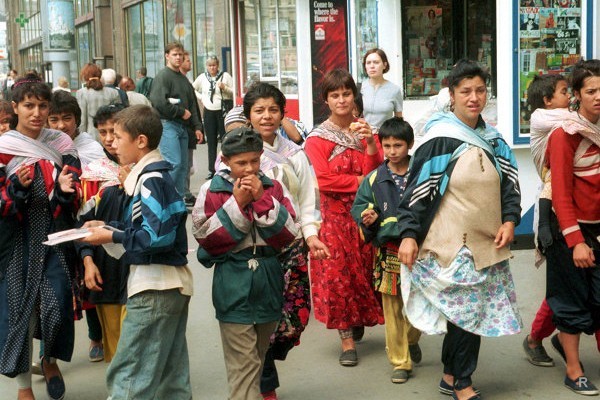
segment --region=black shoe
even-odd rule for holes
[[[187,207],[188,206],[194,206],[196,202],[196,197],[192,195],[190,195],[185,197],[184,196],[184,201]]]
[[[339,361],[340,365],[349,367],[358,365],[358,360],[357,353],[355,349],[348,349],[350,350],[343,351],[339,357]]]
[[[440,393],[445,395],[452,396],[454,395],[454,389],[453,385],[446,383],[442,378],[439,384],[438,389]],[[480,390],[473,386],[473,389],[477,395],[481,394]]]
[[[50,399],[55,400],[60,400],[64,399],[65,391],[65,386],[64,381],[60,370],[58,375],[47,379],[44,369],[44,357],[41,360],[41,369],[45,379],[46,383],[47,392]]]
[[[409,353],[412,361],[416,364],[420,363],[422,359],[422,352],[420,347],[418,343],[411,345],[409,345]]]
[[[214,174],[215,173],[209,172],[207,176],[206,175],[206,180],[209,180],[213,178]]]

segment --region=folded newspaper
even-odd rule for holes
[[[66,242],[80,239],[91,235],[93,233],[87,228],[79,228],[77,229],[71,229],[54,233],[48,235],[48,240],[42,243],[49,246],[55,245]],[[103,245],[104,248],[111,257],[118,259],[124,254],[125,250],[121,243],[109,243]],[[109,225],[100,226],[101,227],[113,231],[121,231]]]
[[[50,246],[66,242],[83,238],[91,235],[93,233],[86,228],[80,228],[78,229],[71,229],[58,232],[48,235],[48,240],[42,243],[46,245]]]

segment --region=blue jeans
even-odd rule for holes
[[[171,164],[174,168],[169,172],[174,181],[177,190],[181,196],[185,196],[186,180],[188,172],[188,134],[186,126],[180,122],[162,119],[163,130],[161,139],[159,145],[159,149],[164,159]]]
[[[189,361],[186,337],[186,329],[190,296],[181,295],[178,289],[161,291],[151,290],[142,292],[129,298],[126,305],[127,314],[123,322],[120,338],[116,353],[107,370],[107,385],[111,400],[121,400],[128,399],[142,400],[161,399],[188,400],[192,399],[189,369]]]

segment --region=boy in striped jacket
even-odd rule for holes
[[[229,386],[229,399],[262,400],[259,384],[266,351],[269,347],[270,338],[281,316],[284,282],[283,269],[277,257],[281,250],[295,239],[299,229],[296,223],[296,211],[289,193],[278,181],[269,179],[260,170],[260,158],[263,148],[263,141],[257,132],[247,127],[240,127],[226,134],[221,145],[223,163],[226,167],[215,174],[214,178],[202,186],[192,213],[194,235],[200,245],[198,252],[198,260],[207,267],[215,266],[212,290],[213,303],[219,323]]]

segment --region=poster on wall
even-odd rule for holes
[[[74,8],[73,1],[69,0],[49,0],[48,3],[48,48],[54,50],[70,50],[75,46]]]
[[[519,129],[515,142],[526,143],[529,136],[529,122],[532,111],[528,106],[527,99],[527,89],[534,76],[542,74],[559,74],[568,75],[574,65],[582,56],[582,44],[581,27],[582,21],[581,0],[521,0],[518,12],[519,16],[518,36],[519,40],[519,83],[518,87],[519,105]]]
[[[320,89],[325,74],[333,69],[340,68],[348,69],[349,64],[348,55],[347,24],[347,2],[343,0],[333,0],[329,1],[315,1],[310,3],[311,33],[312,69],[313,99],[313,122],[317,124],[323,122],[329,115],[329,108],[322,99]]]

